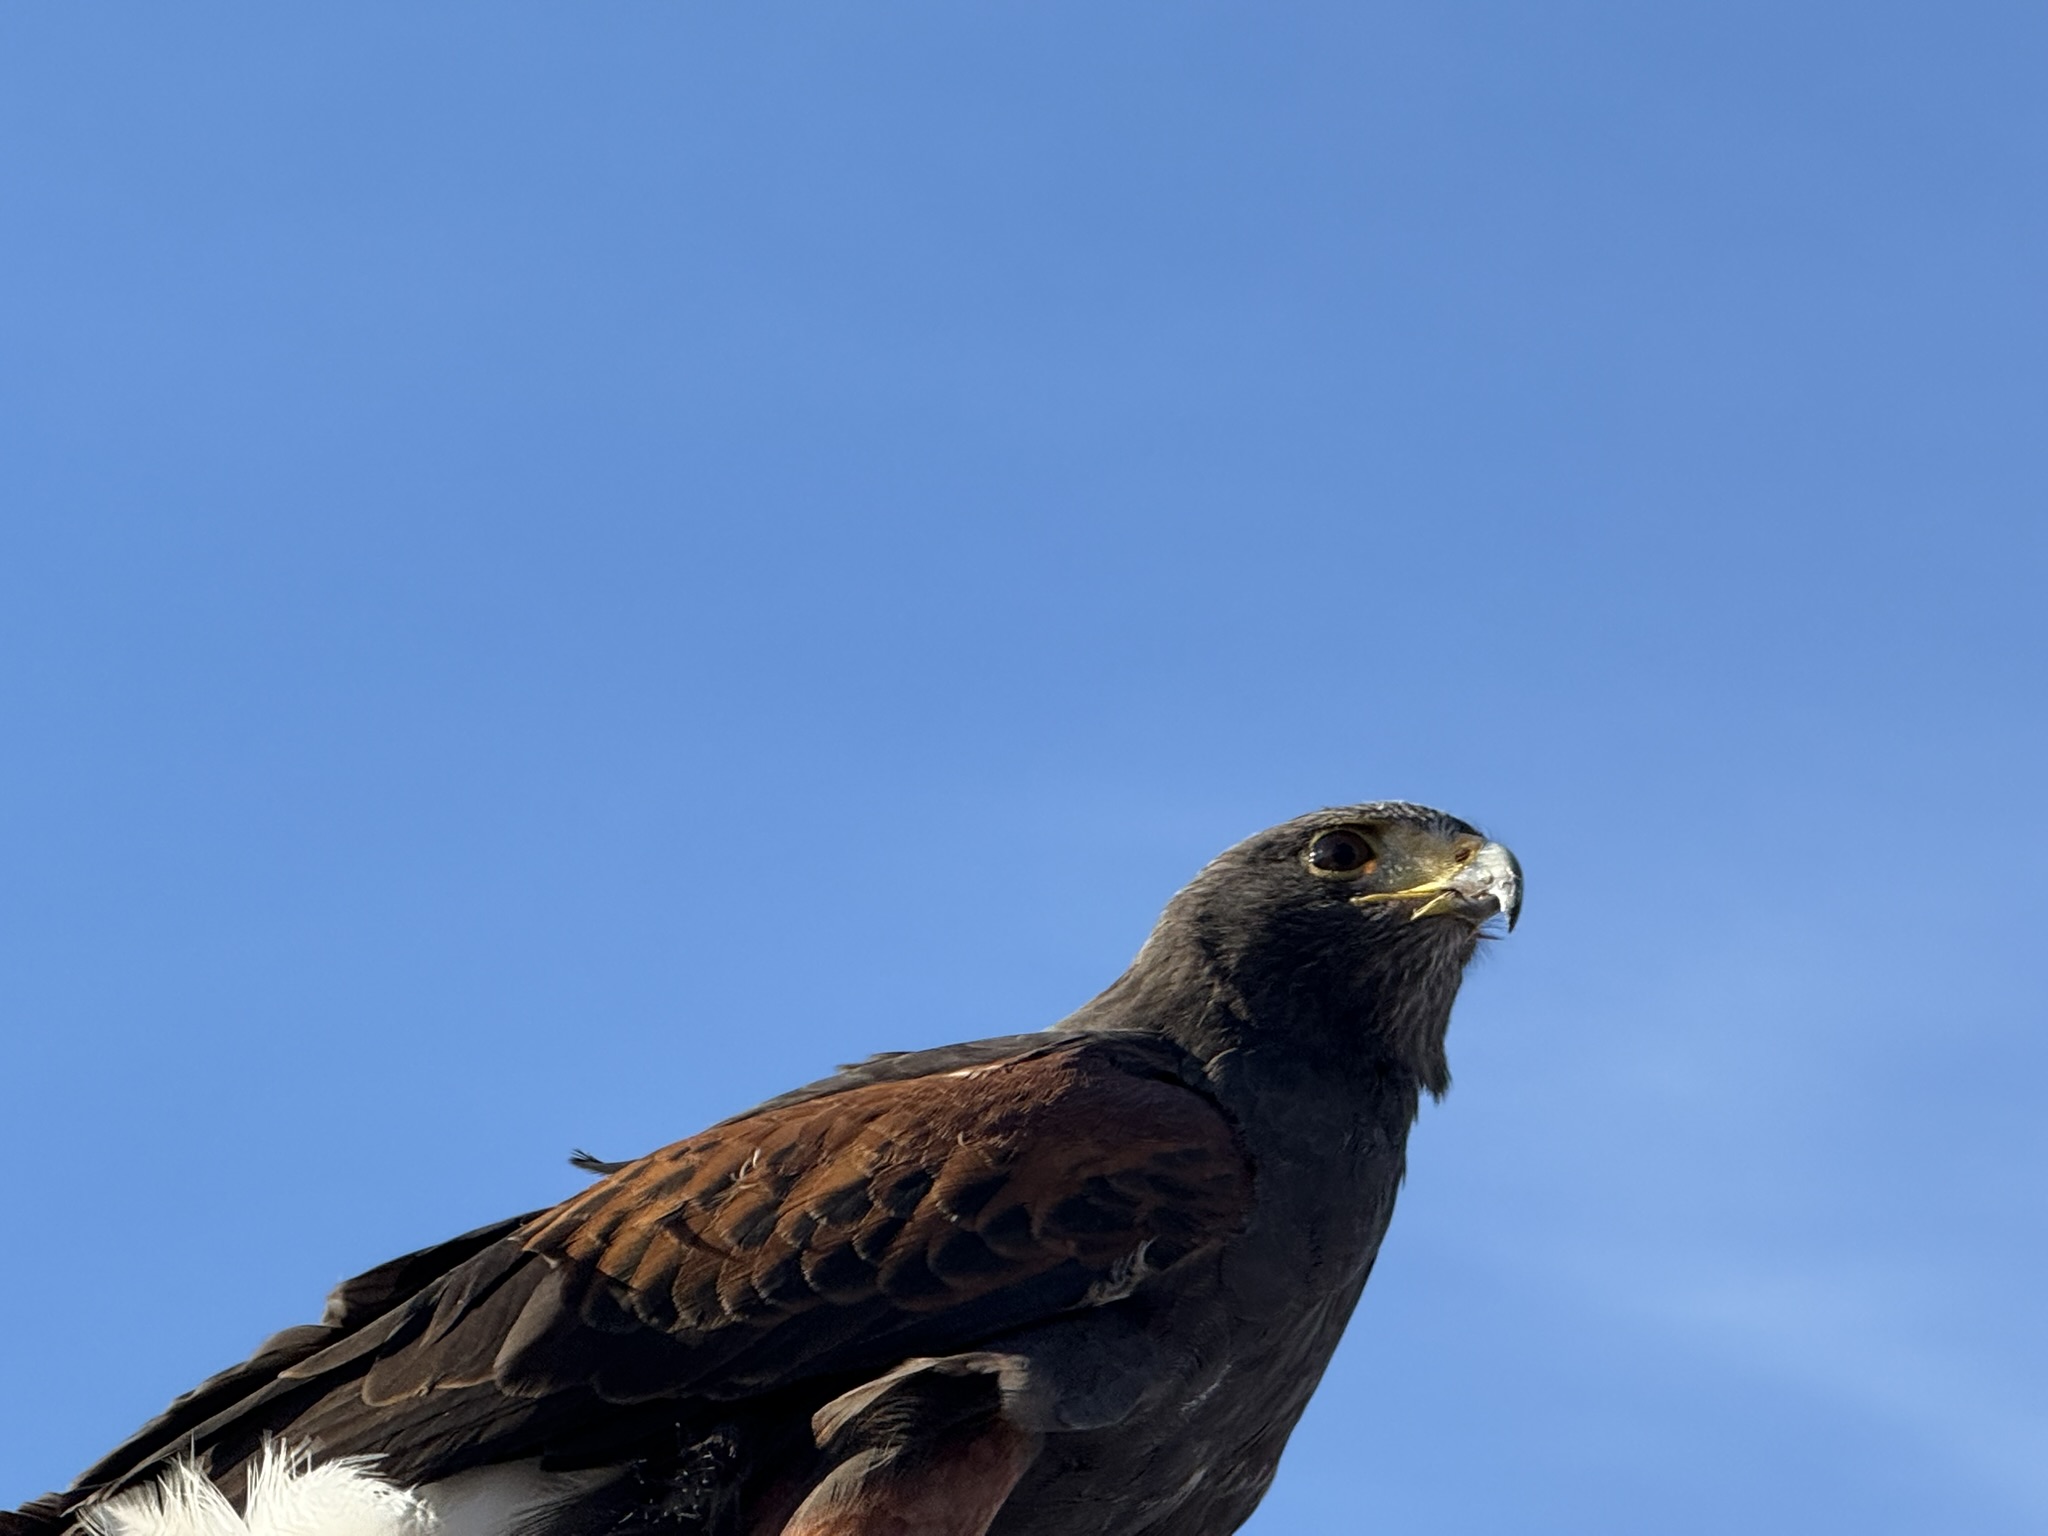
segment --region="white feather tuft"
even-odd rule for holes
[[[266,1445],[251,1470],[246,1515],[240,1514],[208,1478],[189,1463],[179,1462],[154,1484],[126,1492],[81,1514],[81,1528],[91,1536],[435,1536],[438,1521],[423,1499],[369,1473],[370,1458],[342,1458],[315,1466],[308,1450]]]
[[[421,1488],[420,1495],[435,1519],[434,1536],[501,1536],[549,1529],[553,1516],[619,1475],[617,1469],[604,1468],[572,1473],[543,1473],[538,1460],[487,1466],[460,1473]]]

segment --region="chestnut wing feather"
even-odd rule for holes
[[[208,1451],[217,1473],[238,1467],[268,1433],[315,1441],[329,1454],[378,1454],[389,1475],[424,1481],[487,1462],[536,1453],[595,1458],[634,1421],[633,1403],[720,1404],[959,1348],[1122,1291],[1240,1229],[1250,1204],[1252,1171],[1230,1120],[1184,1078],[1179,1048],[1145,1036],[1046,1037],[977,1065],[790,1096],[631,1163],[548,1212],[385,1266],[336,1293],[345,1304],[284,1355],[238,1367],[172,1415],[177,1435],[140,1434],[80,1480],[72,1500],[128,1482],[184,1447]]]
[[[641,1159],[539,1218],[519,1235],[524,1249],[556,1265],[582,1324],[616,1332],[627,1318],[691,1343],[701,1365],[720,1370],[752,1350],[755,1333],[773,1337],[771,1360],[715,1383],[690,1368],[668,1388],[726,1396],[840,1365],[845,1322],[859,1318],[863,1334],[964,1310],[994,1294],[1061,1277],[1077,1295],[1163,1267],[1237,1229],[1250,1202],[1250,1168],[1232,1126],[1212,1102],[1180,1081],[1133,1070],[1129,1051],[1083,1043],[910,1081],[878,1083],[750,1115]],[[501,1375],[521,1379],[519,1350],[498,1356]],[[838,1315],[808,1328],[798,1319],[815,1312]]]

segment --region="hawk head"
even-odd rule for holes
[[[1376,1067],[1388,1061],[1413,1073],[1423,1087],[1439,1096],[1450,1084],[1442,1043],[1461,973],[1483,938],[1512,929],[1520,913],[1524,879],[1509,849],[1447,813],[1404,802],[1377,802],[1314,812],[1261,832],[1219,855],[1171,902],[1134,970],[1158,969],[1187,981],[1190,968],[1205,974],[1241,1021],[1244,1047],[1270,1042],[1319,1063]]]

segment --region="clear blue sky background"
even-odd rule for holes
[[[1390,795],[1439,802],[1516,845],[1531,876],[1525,926],[1471,979],[1452,1038],[1458,1088],[1426,1115],[1382,1267],[1254,1533],[2037,1532],[2048,1522],[2042,591],[2048,464],[2048,21],[2034,5],[535,5],[13,6],[0,19],[0,1024],[0,1502],[58,1483],[171,1397],[373,1261],[579,1188],[564,1153],[635,1154],[865,1051],[1042,1026],[1114,976],[1169,893],[1220,846],[1309,806]]]

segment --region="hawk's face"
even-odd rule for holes
[[[1160,934],[1186,954],[1190,941],[1202,965],[1229,977],[1229,987],[1256,1015],[1257,1028],[1356,1059],[1362,1032],[1385,1039],[1435,1093],[1449,1080],[1442,1059],[1442,1036],[1461,973],[1489,922],[1509,929],[1519,915],[1524,883],[1514,854],[1456,817],[1415,804],[1383,802],[1319,811],[1256,835],[1218,857],[1171,903]]]
[[[1226,851],[1181,896],[1203,927],[1219,934],[1237,928],[1241,940],[1324,953],[1425,938],[1468,947],[1484,924],[1497,917],[1511,930],[1521,907],[1523,880],[1515,855],[1459,819],[1425,807],[1395,801],[1318,811],[1264,832]]]
[[[1300,864],[1325,888],[1324,901],[1338,896],[1355,908],[1389,907],[1409,923],[1439,916],[1476,929],[1496,916],[1511,931],[1519,915],[1523,881],[1517,859],[1504,845],[1489,841],[1463,821],[1416,807],[1373,806],[1310,818],[1311,826],[1298,835]]]

